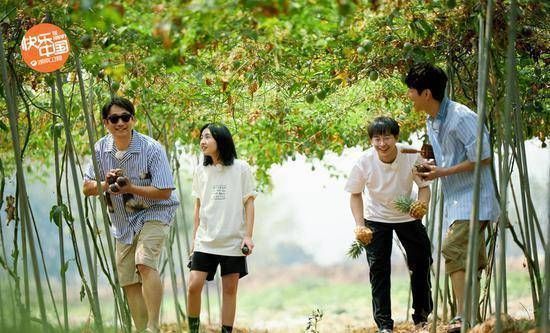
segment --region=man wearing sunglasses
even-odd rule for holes
[[[171,223],[179,203],[174,191],[175,187],[166,153],[159,142],[134,130],[135,121],[135,110],[133,104],[125,98],[114,97],[102,109],[103,124],[109,133],[95,144],[95,154],[99,164],[100,175],[96,177],[93,164],[89,166],[84,176],[83,192],[86,196],[99,195],[98,181],[101,181],[101,190],[110,194],[113,211],[109,213],[112,224],[111,231],[116,241],[116,263],[119,282],[125,293],[134,322],[138,332],[159,332],[159,313],[163,290],[158,269],[159,257]],[[132,194],[138,203],[138,209],[128,209],[123,200],[123,195]]]

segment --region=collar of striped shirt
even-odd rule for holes
[[[141,147],[142,141],[141,137],[140,137],[139,133],[134,130],[132,130],[132,140],[131,138],[130,144],[127,150],[128,153],[139,153]],[[104,152],[115,152],[119,150],[115,146],[113,137],[110,133],[106,138],[106,143],[104,147]]]
[[[439,110],[435,118],[434,117],[428,116],[428,119],[433,122],[433,121],[437,119],[438,120],[441,122],[443,122],[446,118],[448,111],[448,105],[450,102],[450,100],[446,97],[444,97],[440,104]]]

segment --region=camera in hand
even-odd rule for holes
[[[245,244],[242,248],[241,250],[244,255],[248,255],[250,252],[250,251],[249,247]]]

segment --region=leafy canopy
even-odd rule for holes
[[[267,171],[271,165],[300,154],[321,159],[327,150],[339,153],[346,147],[369,144],[365,125],[375,116],[383,114],[395,117],[401,123],[403,140],[424,126],[424,115],[411,112],[402,78],[412,63],[419,61],[432,61],[452,71],[455,99],[475,109],[478,29],[481,8],[478,1],[382,1],[314,0],[166,1],[156,4],[149,1],[131,0],[120,2],[87,0],[81,1],[26,1],[23,7],[16,1],[8,1],[3,7],[5,20],[2,26],[12,72],[18,83],[20,136],[27,137],[25,155],[32,159],[49,161],[52,149],[51,76],[30,71],[20,60],[19,45],[25,31],[45,18],[65,30],[71,41],[73,54],[63,70],[68,109],[71,118],[73,138],[80,154],[90,154],[74,67],[76,54],[80,57],[86,74],[86,83],[95,119],[99,119],[99,108],[113,93],[132,99],[137,106],[138,130],[149,133],[170,148],[177,142],[197,148],[200,126],[207,122],[216,121],[226,123],[234,135],[239,155],[258,167],[258,177],[263,184],[268,183]],[[517,111],[524,117],[526,136],[539,136],[543,143],[549,130],[548,85],[548,30],[545,24],[549,5],[538,1],[522,1],[517,48],[520,106]],[[507,2],[496,2],[494,37],[491,55],[490,124],[500,121],[496,111],[503,104]],[[13,156],[6,112],[0,114],[0,158],[9,161]],[[103,133],[98,120],[98,133]],[[4,111],[6,101],[0,100]]]

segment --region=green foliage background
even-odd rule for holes
[[[367,144],[366,125],[375,115],[391,115],[400,121],[403,139],[424,126],[424,116],[411,111],[402,77],[415,61],[432,61],[453,72],[453,98],[475,109],[477,80],[477,26],[483,1],[427,1],[271,0],[139,1],[24,1],[2,2],[3,32],[6,37],[12,75],[18,82],[20,136],[26,144],[25,157],[49,163],[51,154],[51,75],[34,73],[21,61],[19,45],[26,30],[42,21],[52,21],[69,35],[73,55],[63,69],[75,144],[82,155],[90,153],[74,67],[75,56],[80,56],[87,75],[86,84],[99,133],[103,132],[99,117],[100,106],[113,94],[129,97],[137,106],[139,130],[151,134],[170,148],[176,141],[197,146],[200,125],[213,121],[226,123],[234,135],[240,155],[258,167],[258,178],[264,186],[269,182],[267,171],[271,165],[301,153],[311,158],[322,158],[326,150],[341,152],[344,147]],[[538,136],[544,144],[549,127],[548,41],[550,36],[547,19],[550,5],[540,1],[520,1],[521,12],[517,49],[520,105],[514,112],[522,112],[526,137]],[[496,1],[494,35],[491,53],[489,125],[498,120],[498,108],[503,107],[507,1]],[[13,156],[4,101],[0,99],[0,157],[8,169]]]

